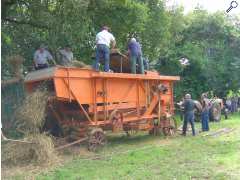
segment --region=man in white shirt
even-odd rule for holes
[[[96,52],[96,60],[93,66],[94,66],[95,70],[99,71],[99,62],[102,57],[104,60],[104,70],[105,72],[109,72],[110,68],[109,70],[110,52],[110,46],[112,42],[112,48],[114,48],[116,44],[116,42],[114,36],[109,32],[109,28],[107,26],[103,26],[102,31],[97,34],[96,37],[96,43],[97,47]]]
[[[61,64],[64,66],[69,66],[73,60],[73,54],[69,46],[67,46],[64,48],[59,50]]]
[[[55,64],[56,64],[51,54],[45,49],[44,45],[41,45],[36,51],[34,54],[34,58],[35,70],[39,70],[41,69],[48,68],[48,60],[50,60]]]

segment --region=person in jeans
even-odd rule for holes
[[[140,45],[136,40],[135,38],[131,38],[131,39],[128,45],[128,50],[130,57],[131,69],[131,73],[136,74],[137,70],[136,69],[136,63],[138,63],[139,70],[140,74],[144,74],[144,68],[142,56],[142,53]]]
[[[107,26],[103,26],[102,30],[96,35],[96,47],[97,45],[96,52],[96,57],[95,62],[93,66],[95,70],[99,71],[99,62],[102,57],[104,60],[104,70],[105,72],[109,72],[110,71],[109,67],[110,55],[110,45],[112,42],[112,48],[114,48],[116,44],[116,42],[114,36],[109,32],[109,28]]]
[[[195,136],[194,118],[194,110],[196,106],[194,102],[191,98],[191,95],[190,94],[186,94],[185,97],[184,104],[183,102],[184,112],[184,121],[182,135],[185,136],[186,136],[186,133],[188,121],[191,125],[192,131],[192,135]]]
[[[201,114],[202,132],[203,131],[209,131],[209,106],[208,101],[204,99],[202,102],[202,106],[203,106]]]

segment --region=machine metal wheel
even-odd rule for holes
[[[175,118],[173,117],[172,117],[168,120],[169,122],[169,126],[162,127],[162,131],[165,136],[170,136],[174,135],[177,129],[177,122]]]
[[[164,129],[162,130],[164,135],[167,136],[172,136],[176,133],[175,132],[174,128],[168,127],[164,127],[166,128],[162,128]]]
[[[104,146],[106,143],[106,138],[104,133],[102,129],[100,128],[96,128],[98,129],[94,129],[90,132],[88,144],[88,150],[91,151],[95,152],[96,151],[100,148]]]

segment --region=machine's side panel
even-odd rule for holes
[[[66,69],[59,69],[56,74],[54,78],[54,82],[56,94],[57,98],[62,98],[70,100],[75,100],[82,104],[89,104],[93,103],[92,92],[92,88],[93,84],[92,83],[90,74],[88,70],[84,70],[68,69],[64,68]]]
[[[107,80],[106,78],[107,84],[106,94],[107,96],[108,102],[113,103],[122,103],[126,102],[131,103],[136,103],[136,102],[139,96],[139,103],[144,105],[146,100],[144,90],[140,87],[140,83],[138,84],[137,85],[137,80],[133,79],[120,79],[108,78]],[[103,90],[103,82],[99,80],[98,79],[96,88],[97,96],[97,102],[99,103],[103,102],[103,98],[100,95]],[[139,90],[139,94],[138,96],[138,92]]]

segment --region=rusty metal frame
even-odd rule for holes
[[[61,122],[62,124],[63,120],[57,112],[56,112],[51,104],[48,105],[48,106],[57,120],[58,120],[60,124]]]
[[[97,102],[96,88],[96,80],[98,79],[94,78],[92,81],[92,87],[93,93],[92,91],[93,95],[93,102],[94,116],[94,122],[97,123],[97,115],[98,117],[97,108],[97,104],[96,100]]]

